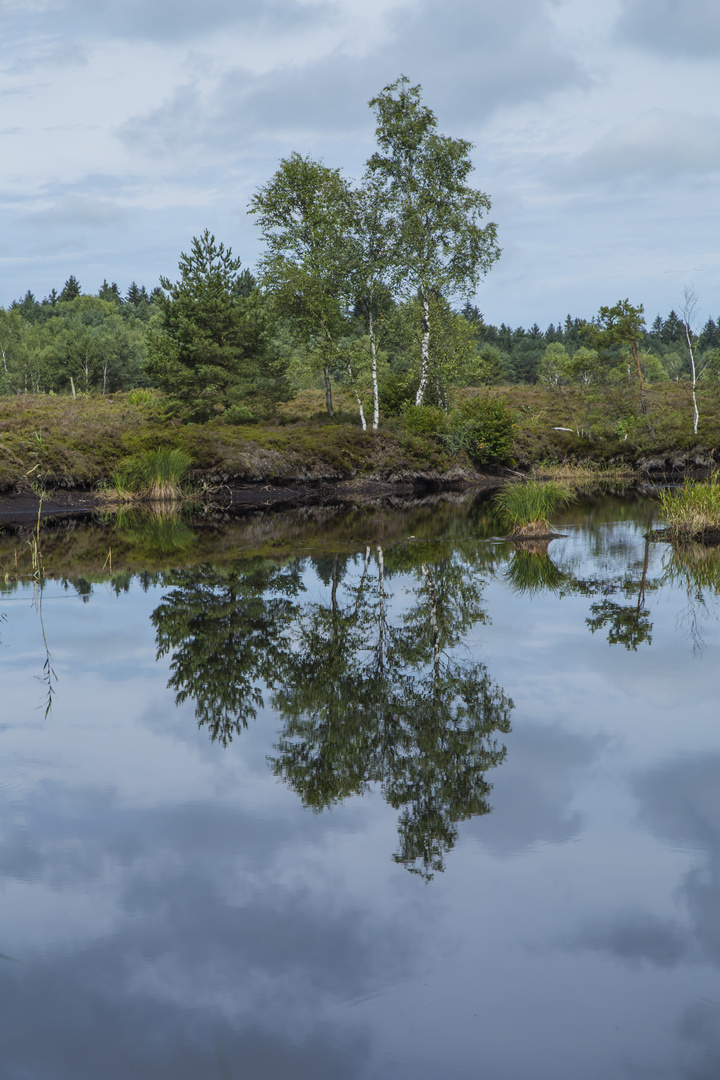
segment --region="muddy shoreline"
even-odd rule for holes
[[[446,483],[411,481],[356,480],[312,484],[300,482],[289,485],[254,484],[250,485],[220,485],[212,488],[203,498],[205,507],[224,515],[233,516],[250,512],[300,506],[337,505],[362,503],[378,505],[398,499],[420,499],[429,495],[455,492],[469,495],[497,489],[503,478],[497,475],[486,475],[467,480],[453,480]],[[99,511],[113,509],[117,506],[93,490],[53,489],[41,498],[31,490],[0,493],[0,528],[10,531],[32,525],[39,519],[88,518]]]

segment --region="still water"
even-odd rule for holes
[[[413,509],[297,512],[226,525],[133,519],[47,533],[43,590],[9,576],[0,595],[2,687],[0,731],[0,1004],[3,1074],[9,1080],[565,1080],[720,1076],[720,719],[718,715],[720,562],[714,552],[679,552],[645,539],[655,505],[636,494],[589,500],[559,515],[560,539],[522,551],[497,538],[484,503],[436,501]],[[0,554],[7,570],[20,539],[6,537]]]

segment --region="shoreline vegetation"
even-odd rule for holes
[[[632,440],[611,435],[580,438],[562,428],[556,396],[542,386],[514,386],[458,390],[448,415],[434,407],[412,408],[404,415],[390,418],[375,431],[363,431],[339,394],[333,419],[322,413],[322,391],[303,391],[260,424],[231,425],[217,421],[184,425],[166,413],[162,393],[146,389],[108,395],[20,395],[0,398],[0,492],[96,491],[109,485],[135,462],[156,453],[176,454],[187,463],[186,474],[191,484],[230,487],[338,484],[363,481],[424,487],[470,484],[490,475],[503,479],[518,475],[577,484],[626,479],[676,478],[705,473],[720,461],[720,408],[706,407],[704,428],[698,437],[677,416],[683,388],[674,383],[654,393],[653,432],[639,432]],[[490,453],[479,462],[468,437],[468,406],[488,402],[505,410],[512,435],[497,455]]]

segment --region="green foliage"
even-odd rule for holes
[[[541,481],[528,480],[511,484],[492,499],[494,508],[503,527],[518,533],[539,533],[551,531],[549,519],[553,512],[576,500],[573,491],[565,485],[554,481]]]
[[[512,412],[502,400],[483,396],[476,396],[454,410],[449,417],[447,441],[451,450],[464,450],[476,465],[493,464],[508,459],[511,454],[515,438],[516,426]]]
[[[367,162],[367,182],[372,183],[388,220],[391,249],[388,272],[393,290],[407,299],[420,301],[419,327],[422,344],[420,352],[420,382],[415,403],[421,405],[432,367],[430,347],[431,326],[430,299],[469,294],[499,256],[495,223],[480,224],[490,205],[489,197],[466,183],[473,169],[470,142],[438,134],[435,114],[421,102],[421,86],[411,86],[405,76],[388,85],[369,103],[375,112],[378,149]]]
[[[260,262],[261,281],[281,309],[292,321],[317,372],[341,367],[352,375],[352,364],[343,353],[340,342],[348,333],[350,313],[354,302],[351,277],[353,243],[351,233],[354,205],[349,187],[338,171],[295,153],[282,161],[273,178],[256,192],[250,204],[250,212],[256,215],[267,250]]]
[[[192,459],[188,453],[178,448],[161,447],[129,458],[120,465],[114,476],[114,492],[120,497],[133,497],[149,500],[166,500],[178,498],[181,480],[192,464]]]
[[[667,490],[661,493],[659,500],[669,530],[673,536],[680,540],[690,540],[700,538],[704,535],[720,533],[720,484],[716,473],[706,481],[686,481],[680,491]]]
[[[414,381],[408,373],[391,369],[381,385],[380,390],[380,408],[385,416],[399,416],[413,400],[415,395]]]
[[[409,405],[402,413],[403,426],[412,434],[420,436],[441,438],[447,433],[447,417],[443,410],[435,406],[425,405]]]
[[[148,371],[158,386],[167,393],[173,406],[185,418],[200,421],[222,414],[227,408],[241,403],[263,416],[271,402],[287,393],[280,361],[268,349],[265,301],[256,289],[243,296],[247,290],[241,287],[240,262],[206,230],[200,238],[193,238],[191,253],[180,255],[180,279],[175,283],[161,277],[164,292],[156,300],[160,313],[160,324],[148,333]]]

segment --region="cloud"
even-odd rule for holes
[[[595,736],[578,736],[559,726],[521,728],[507,739],[508,754],[500,769],[493,773],[492,814],[475,819],[465,824],[463,833],[477,838],[492,851],[499,854],[521,854],[539,842],[562,843],[579,834],[584,826],[583,816],[571,808],[582,777],[606,748],[606,738]]]
[[[86,196],[77,195],[63,198],[48,208],[25,215],[25,221],[32,227],[45,229],[59,227],[63,228],[72,227],[110,228],[124,223],[129,216],[127,210],[116,203],[108,200],[102,200]]]
[[[388,17],[386,40],[368,55],[354,54],[349,47],[335,47],[325,56],[291,64],[260,75],[241,67],[224,72],[210,89],[189,81],[176,89],[160,107],[126,121],[119,134],[127,146],[157,155],[210,151],[224,159],[266,151],[274,144],[305,152],[324,139],[362,140],[361,158],[367,156],[374,120],[366,103],[402,72],[423,85],[424,97],[437,113],[440,130],[450,135],[467,137],[497,105],[538,98],[569,84],[582,84],[585,76],[573,61],[561,56],[553,39],[551,23],[531,0],[514,0],[502,10],[480,8],[463,0],[450,0],[441,11],[424,4]],[[432,50],[434,63],[428,66],[421,59]]]
[[[720,172],[720,121],[715,118],[668,112],[653,108],[643,113],[631,122],[618,125],[601,137],[587,150],[575,158],[566,174],[566,182],[588,181],[593,182],[612,182],[627,177],[642,177],[656,184],[660,181],[689,174],[703,175]]]
[[[41,6],[43,33],[46,38],[57,37],[67,41],[80,37],[88,39],[139,40],[162,42],[196,40],[221,30],[250,28],[268,33],[278,30],[286,31],[313,24],[326,23],[334,18],[337,6],[331,2],[300,3],[295,0],[219,0],[155,0],[150,4],[137,0],[126,0],[122,5],[112,0],[61,0]],[[14,12],[19,28],[26,24],[21,5],[11,5],[8,12],[11,20]]]
[[[645,960],[659,967],[670,968],[687,959],[691,951],[692,942],[687,934],[672,920],[658,918],[648,912],[633,912],[620,915],[606,924],[594,924],[579,935],[577,941],[584,948],[607,953],[625,961],[634,962]]]
[[[626,0],[616,27],[616,36],[618,40],[635,48],[654,50],[673,59],[682,56],[699,59],[720,57],[720,7],[715,0]]]

